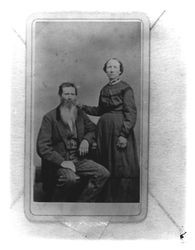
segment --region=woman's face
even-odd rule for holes
[[[108,77],[111,80],[115,80],[113,79],[118,78],[121,72],[120,69],[120,64],[117,60],[111,59],[112,60],[108,61],[106,68],[106,73]]]

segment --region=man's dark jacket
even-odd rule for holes
[[[62,162],[66,160],[69,160],[68,156],[67,145],[68,140],[71,135],[70,127],[62,121],[60,115],[60,106],[59,106],[46,114],[43,118],[37,141],[37,151],[42,160],[42,172],[43,186],[43,190],[47,192],[52,192],[56,181],[56,173]],[[91,144],[95,138],[95,124],[91,122],[85,113],[79,108],[76,121],[76,125],[78,144],[79,145],[82,140],[85,139]]]

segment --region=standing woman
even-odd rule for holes
[[[110,172],[111,176],[103,193],[102,201],[109,202],[139,202],[139,165],[136,148],[136,143],[133,129],[136,122],[136,109],[133,91],[129,84],[121,80],[120,76],[123,72],[123,65],[117,58],[112,58],[106,62],[103,68],[109,79],[109,83],[104,86],[100,92],[99,103],[97,107],[93,107],[85,105],[82,106],[83,110],[88,114],[94,116],[100,116],[97,126],[97,153],[99,162],[107,168]]]

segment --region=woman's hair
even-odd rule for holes
[[[103,67],[104,72],[106,72],[107,64],[110,60],[114,60],[118,61],[118,62],[120,65],[120,75],[123,73],[124,69],[122,62],[116,58],[111,58],[109,59],[105,62],[105,63]]]
[[[68,87],[72,87],[76,90],[75,91],[76,96],[78,92],[77,88],[74,83],[67,82],[63,82],[65,83],[62,83],[59,87],[58,93],[60,97],[61,96],[63,92],[63,88]]]

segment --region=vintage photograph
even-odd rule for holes
[[[132,216],[132,221],[141,220],[146,216],[147,208],[148,152],[149,90],[149,20],[141,14],[127,14],[122,16],[109,14],[75,14],[71,13],[61,14],[52,14],[42,14],[31,17],[27,24],[26,97],[26,114],[25,165],[28,166],[25,170],[25,212],[30,219],[49,219],[53,216],[82,215],[125,215]]]

